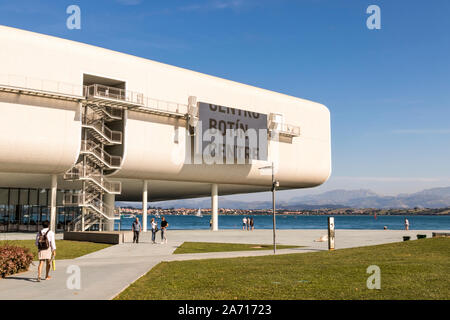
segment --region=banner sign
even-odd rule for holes
[[[255,112],[217,105],[199,102],[199,122],[202,132],[202,152],[212,156],[217,160],[221,158],[227,159],[226,163],[230,163],[233,158],[233,163],[242,163],[243,160],[247,164],[249,159],[260,160],[267,160],[267,115]]]

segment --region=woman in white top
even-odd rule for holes
[[[156,223],[154,218],[151,219],[152,236],[152,243],[154,244],[156,243],[155,238],[156,240],[157,224],[158,223]]]
[[[44,220],[43,225],[43,229],[37,233],[36,238],[36,245],[38,248],[38,256],[39,260],[38,273],[38,277],[37,281],[40,282],[41,277],[42,267],[45,260],[46,264],[46,280],[48,280],[52,277],[49,276],[51,260],[56,254],[55,235],[53,231],[49,230],[49,222]],[[46,235],[47,241],[44,240]]]

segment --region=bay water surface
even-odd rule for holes
[[[357,229],[382,230],[385,226],[390,230],[402,230],[405,228],[403,219],[408,218],[410,225],[410,230],[450,230],[450,216],[413,215],[377,216],[348,215],[335,215],[335,229]],[[327,229],[327,221],[328,215],[281,215],[276,215],[276,225],[277,229]],[[219,229],[242,229],[242,219],[245,217],[253,217],[255,229],[273,229],[272,215],[219,215]],[[174,230],[205,230],[210,229],[210,225],[211,215],[204,215],[204,217],[167,215],[165,217],[169,224],[169,229]],[[120,223],[120,230],[131,230],[131,225],[135,218],[122,217]],[[150,222],[154,216],[148,215],[148,229],[151,229]],[[160,225],[161,219],[156,217],[157,224]],[[142,215],[137,216],[142,224]],[[116,229],[119,229],[119,224],[116,222]]]

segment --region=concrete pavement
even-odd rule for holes
[[[137,244],[128,243],[117,245],[74,259],[56,261],[56,271],[51,271],[52,279],[47,281],[36,282],[37,268],[37,262],[26,272],[8,277],[0,280],[0,299],[111,299],[133,282],[139,278],[160,262],[165,261],[236,257],[260,256],[274,254],[271,250],[172,255],[173,251],[185,241],[268,244],[272,244],[272,230],[257,230],[253,231],[231,230],[222,230],[215,232],[204,230],[168,230],[167,235],[169,244],[151,244],[151,233],[141,234],[141,242]],[[401,241],[404,235],[410,235],[412,239],[416,239],[416,234],[426,234],[429,238],[434,230],[414,230],[410,231],[394,230],[336,230],[336,249],[373,245]],[[277,250],[277,254],[308,252],[327,250],[327,242],[314,242],[328,232],[325,230],[277,230],[277,244],[300,245],[304,248]],[[67,271],[69,266],[76,266],[80,269],[81,283],[81,289],[68,289],[67,282],[71,275]],[[13,234],[5,236],[10,240],[15,239],[30,238],[29,234]]]

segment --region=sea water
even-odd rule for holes
[[[408,218],[410,225],[410,230],[450,230],[450,216],[413,215],[378,216],[346,215],[335,215],[335,229],[360,229],[383,230],[385,226],[389,230],[402,230],[405,228],[403,219]],[[328,215],[276,215],[276,225],[277,229],[326,229]],[[219,229],[242,229],[242,221],[244,217],[249,217],[254,219],[254,223],[255,229],[273,229],[273,219],[272,215],[218,215]],[[205,230],[210,229],[210,225],[211,215],[204,215],[203,217],[167,215],[165,217],[169,224],[169,229],[174,230]],[[120,223],[120,230],[131,230],[131,225],[135,218],[121,218]],[[150,221],[154,216],[148,215],[148,229],[151,228]],[[156,217],[157,224],[160,225],[161,219]],[[142,222],[142,216],[138,215],[139,220]],[[116,222],[116,231],[119,227]]]

